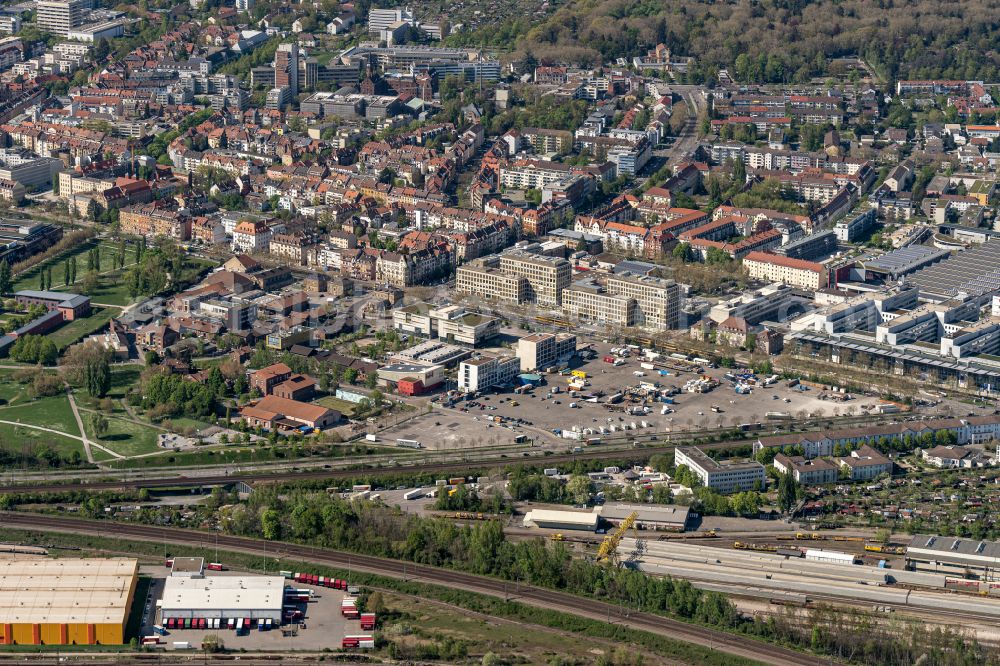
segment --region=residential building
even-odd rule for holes
[[[264,220],[243,219],[233,229],[231,246],[234,253],[252,254],[267,251],[270,243],[271,230]]]
[[[274,69],[275,73],[275,88],[288,88],[288,93],[292,101],[297,98],[299,90],[299,69],[298,58],[299,52],[297,43],[285,43],[279,45],[275,53]]]
[[[66,37],[71,29],[82,24],[91,7],[89,0],[38,0],[36,7],[36,22],[39,30]]]
[[[784,454],[777,454],[774,459],[775,470],[785,474],[791,473],[796,481],[802,485],[820,485],[838,482],[839,477],[839,470],[838,466],[819,458],[808,459],[802,456],[788,456]]]
[[[699,478],[704,486],[722,493],[746,491],[766,487],[765,467],[761,463],[754,461],[745,462],[721,461],[714,460],[697,447],[676,447],[675,452],[675,462],[677,466],[684,465]]]
[[[743,258],[743,265],[750,277],[815,290],[827,287],[829,283],[829,272],[822,264],[763,252],[751,252]]]
[[[839,459],[840,466],[848,469],[852,481],[865,481],[873,479],[883,474],[891,474],[893,464],[891,460],[870,446],[865,445],[851,452],[850,455]]]

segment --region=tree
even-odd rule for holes
[[[261,532],[264,538],[268,540],[277,540],[281,538],[281,530],[282,526],[280,513],[273,509],[266,509],[260,516]]]
[[[798,484],[791,472],[781,475],[778,484],[778,504],[782,511],[786,513],[790,511],[797,501],[798,488]]]
[[[100,439],[108,432],[109,426],[109,421],[103,414],[97,413],[93,413],[90,417],[90,425],[96,437]]]
[[[94,53],[94,57],[95,61],[100,62],[106,59],[111,52],[111,48],[108,39],[102,37],[95,46]]]
[[[84,384],[88,392],[93,397],[103,398],[111,388],[110,364],[106,354],[102,354],[87,360],[84,369]]]
[[[70,258],[70,284],[76,284],[77,267],[76,256]]]
[[[85,294],[94,296],[100,287],[100,281],[97,272],[93,270],[87,272],[81,287],[81,291]]]
[[[590,498],[591,492],[591,482],[590,478],[584,475],[573,475],[567,483],[566,492],[572,498],[576,504],[586,504]]]
[[[12,272],[9,264],[5,259],[0,262],[0,295],[4,295],[10,293],[12,286]]]
[[[223,640],[218,634],[208,634],[203,637],[201,645],[202,649],[205,653],[219,653],[225,651],[225,645]]]

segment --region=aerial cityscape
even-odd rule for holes
[[[531,0],[404,3],[400,0],[142,0],[135,5],[89,0],[4,0],[0,15],[0,664],[346,663],[586,666],[816,664],[927,666],[1000,664],[1000,484],[1000,6],[980,0]]]

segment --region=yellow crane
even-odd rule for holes
[[[614,566],[618,566],[620,562],[618,554],[618,548],[621,541],[630,529],[634,529],[635,523],[638,516],[638,512],[632,512],[610,533],[604,538],[599,547],[597,557],[598,561],[604,561],[608,562]]]

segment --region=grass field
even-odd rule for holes
[[[29,451],[38,451],[45,447],[51,448],[63,457],[67,457],[75,451],[79,452],[84,461],[86,460],[84,447],[81,441],[26,427],[0,423],[0,447],[13,452],[21,452],[26,445]],[[6,418],[1,409],[0,418]]]
[[[78,436],[80,433],[75,421],[68,399],[65,395],[41,398],[29,403],[0,409],[0,420],[12,421],[40,426]],[[49,434],[45,437],[54,437]]]
[[[46,335],[55,342],[60,351],[65,349],[107,325],[110,320],[121,311],[116,308],[93,307],[90,316],[80,319],[76,319],[61,326],[52,332]]]
[[[160,449],[157,445],[157,436],[161,431],[150,426],[137,423],[113,416],[107,416],[108,430],[102,437],[98,438],[93,430],[90,417],[97,412],[85,411],[81,415],[89,438],[107,448],[123,456],[132,456],[154,452]]]
[[[25,289],[39,289],[40,275],[42,270],[52,269],[53,287],[59,290],[73,291],[65,283],[64,262],[73,257],[77,257],[77,285],[81,282],[86,273],[87,261],[87,252],[100,244],[100,271],[109,271],[114,269],[113,260],[113,255],[117,248],[112,242],[101,242],[94,239],[75,247],[71,248],[51,259],[17,276],[13,286],[14,291]],[[134,250],[130,244],[126,249],[126,267],[134,263]]]
[[[5,369],[0,369],[0,402],[0,406],[15,406],[33,400],[29,394],[29,385],[20,383],[14,379],[15,373],[20,371]]]

